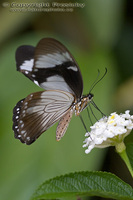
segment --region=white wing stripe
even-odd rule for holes
[[[57,53],[42,55],[38,56],[38,60],[35,62],[36,66],[36,68],[51,68],[57,66],[55,65],[60,65],[65,62],[68,61],[72,61],[72,59],[68,53],[69,52],[62,53],[62,55],[59,51],[59,53]]]
[[[20,66],[20,70],[32,71],[34,60],[35,59],[30,59],[32,60],[25,60],[23,64]]]
[[[40,84],[40,87],[45,88],[45,90],[63,90],[64,91],[73,93],[73,92],[66,82],[62,82],[54,81],[56,82],[51,81],[53,82],[44,82]]]
[[[70,69],[74,71],[78,71],[78,68],[75,66],[70,66],[66,68],[69,69]]]

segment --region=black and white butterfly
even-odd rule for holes
[[[17,70],[21,72],[36,84],[46,90],[39,92],[33,93],[29,95],[24,99],[18,102],[13,111],[13,129],[15,136],[15,138],[19,139],[22,143],[30,144],[34,142],[41,134],[58,121],[59,121],[56,131],[56,140],[60,140],[65,133],[73,113],[75,113],[75,115],[79,115],[82,110],[90,103],[93,97],[93,96],[90,92],[87,96],[82,96],[83,86],[83,82],[81,73],[79,68],[75,60],[71,54],[65,46],[58,41],[54,39],[50,38],[44,38],[38,43],[36,47],[25,45],[18,48],[16,52],[16,58]]]

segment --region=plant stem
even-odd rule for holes
[[[120,157],[122,158],[126,165],[132,177],[133,177],[133,170],[131,166],[131,164],[127,155],[126,151],[126,147],[120,150],[118,145],[117,147],[116,145],[116,150],[118,154],[119,152]],[[120,144],[124,147],[125,146],[124,143]]]

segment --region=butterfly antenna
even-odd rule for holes
[[[91,92],[95,85],[98,79],[100,74],[100,70],[98,68],[98,74],[95,80],[91,86],[90,88],[90,92]]]
[[[98,74],[96,79],[92,85],[89,93],[90,93],[97,84],[103,79],[107,72],[107,68],[105,68],[105,72],[102,77],[98,80],[100,74],[100,70],[98,70]]]
[[[81,121],[83,125],[86,132],[88,132],[87,128],[85,124],[81,115],[79,115]]]
[[[95,101],[91,100],[91,104],[103,115],[101,116],[106,116],[97,106],[94,102]]]

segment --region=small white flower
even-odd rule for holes
[[[129,135],[131,131],[133,128],[133,115],[130,115],[129,113],[130,111],[128,110],[124,112],[126,113],[124,114],[119,114],[121,115],[116,114],[116,112],[110,114],[110,115],[111,116],[102,118],[98,121],[92,126],[90,127],[91,129],[92,130],[84,135],[88,138],[85,139],[83,147],[87,147],[89,148],[85,150],[85,153],[89,153],[93,148],[104,148],[110,146],[116,146],[116,148],[119,144],[123,143],[124,138],[128,135]]]

